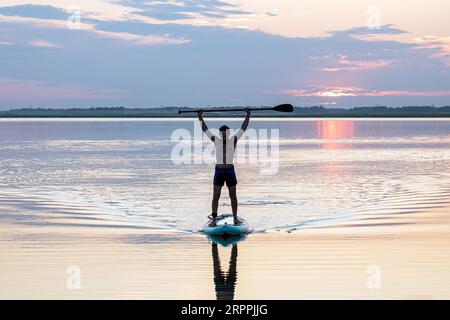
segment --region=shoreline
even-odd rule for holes
[[[367,119],[450,119],[450,115],[355,115],[294,115],[284,116],[256,115],[252,115],[252,118],[288,119]],[[73,116],[60,116],[62,115],[54,116],[20,116],[14,115],[10,116],[0,115],[0,119],[197,119],[197,116],[189,116],[169,115],[134,116],[110,115],[103,115],[93,116],[89,115],[85,116],[81,115]],[[244,115],[232,115],[226,116],[222,115],[208,115],[207,118],[242,118]]]
[[[106,121],[113,122],[128,121],[132,122],[173,121],[181,122],[188,121],[196,121],[199,119],[195,117],[113,117],[0,117],[0,122],[22,122],[43,121],[80,122],[84,121],[87,122]],[[252,121],[258,122],[271,121],[324,121],[328,120],[351,121],[422,121],[450,121],[450,116],[446,117],[327,117],[274,117],[260,116],[252,118]],[[215,116],[207,117],[212,121],[222,121],[226,120],[231,121],[242,121],[242,116]]]

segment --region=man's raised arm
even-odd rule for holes
[[[249,108],[245,108],[246,113],[246,117],[240,128],[235,135],[236,138],[239,139],[240,139],[247,128],[249,124],[251,114],[251,110]]]
[[[203,114],[203,110],[200,109],[197,113],[199,121],[200,121],[203,133],[204,132],[213,142],[215,139],[215,137],[208,128],[205,121],[204,120],[202,114]]]

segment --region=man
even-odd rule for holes
[[[234,220],[234,224],[240,224],[237,216],[238,202],[236,194],[236,189],[237,181],[233,163],[234,154],[237,142],[242,136],[244,132],[247,128],[250,120],[251,110],[246,107],[246,117],[241,127],[236,134],[230,137],[230,129],[225,125],[219,128],[220,135],[218,136],[213,135],[207,126],[202,116],[203,110],[198,110],[198,118],[201,123],[202,129],[215,145],[216,161],[215,171],[213,183],[214,184],[212,204],[212,213],[210,217],[213,220],[211,225],[215,226],[215,220],[217,217],[218,205],[221,193],[221,190],[225,182],[228,188]]]

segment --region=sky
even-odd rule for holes
[[[361,0],[173,0],[163,1],[141,0],[0,0],[0,109],[27,107],[130,107],[191,106],[195,107],[248,105],[253,106],[289,103],[299,106],[321,105],[328,107],[431,105],[439,106],[450,105],[450,0],[375,0],[371,1]]]

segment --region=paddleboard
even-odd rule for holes
[[[216,219],[216,226],[212,225],[213,220],[211,219],[205,224],[203,228],[203,232],[208,235],[218,236],[237,235],[243,235],[249,233],[249,227],[246,221],[242,218],[238,217],[240,223],[236,225],[234,223],[232,214],[225,214],[219,215]]]

